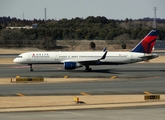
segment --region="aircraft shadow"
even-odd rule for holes
[[[82,73],[80,72],[87,73],[93,73],[97,72],[102,73],[112,73],[111,69],[105,69],[93,70],[89,72],[84,70],[76,70],[78,69],[74,70],[52,70],[54,69],[50,70],[51,69],[47,70],[46,69],[42,70],[37,70],[39,69],[32,71],[34,72],[62,72],[69,73],[67,72],[72,73],[70,72],[78,73]]]
[[[67,72],[71,73],[75,72],[73,73],[106,73],[121,74],[127,72],[133,73],[136,72],[165,72],[165,70],[148,70],[150,69],[144,70],[140,70],[142,69],[137,70],[131,69],[132,70],[127,70],[113,69],[101,69],[93,70],[89,72],[84,70],[77,70],[79,69],[73,70],[53,70],[55,69],[49,70],[51,69],[48,70],[44,69],[40,70],[36,69],[38,70],[34,70],[33,72],[56,72],[56,73],[60,72],[69,73]]]

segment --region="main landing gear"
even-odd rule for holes
[[[28,64],[30,67],[30,71],[32,72],[33,71],[32,64]]]
[[[91,72],[92,70],[92,68],[89,68],[89,65],[85,65],[86,69],[85,67],[85,71]]]

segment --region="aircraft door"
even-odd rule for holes
[[[131,54],[130,59],[130,63],[133,63],[141,61],[142,60],[138,58],[138,56]]]
[[[132,53],[130,56],[130,63],[133,63],[134,62],[133,55]]]
[[[27,61],[31,61],[31,55],[28,55],[27,60]]]
[[[55,62],[57,62],[59,61],[59,55],[57,53],[55,56],[55,60],[54,58]]]

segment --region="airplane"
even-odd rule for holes
[[[128,52],[108,52],[106,49],[102,51],[92,52],[79,52],[74,51],[64,52],[61,51],[57,52],[52,52],[48,51],[42,52],[29,52],[23,53],[19,55],[12,61],[19,64],[28,64],[30,67],[30,71],[33,71],[32,65],[35,64],[62,64],[64,65],[64,69],[69,70],[71,70],[85,66],[85,70],[88,71],[92,71],[92,68],[88,67],[91,65],[114,65],[129,64],[138,62],[145,61],[156,58],[160,55],[153,53],[151,53],[154,45],[158,36],[159,32],[158,30],[151,30],[132,50]]]

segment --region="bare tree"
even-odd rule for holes
[[[47,50],[51,50],[56,48],[56,40],[51,37],[49,37],[45,36],[42,41],[42,48],[46,49]]]
[[[3,29],[1,32],[1,44],[5,47],[9,46],[22,47],[23,46],[24,34],[25,33],[22,33],[20,29],[12,29],[14,30],[8,29]]]
[[[11,30],[9,29],[3,29],[1,32],[0,43],[1,43],[3,47],[7,47],[8,45],[12,43],[11,40],[12,36],[11,38]]]
[[[125,34],[127,33],[123,34],[114,38],[114,41],[115,39],[117,43],[120,47],[121,46],[122,49],[126,49],[128,47],[126,45],[129,39],[130,39],[129,34]]]
[[[22,33],[20,29],[14,29],[12,32],[12,37],[14,41],[13,42],[16,47],[22,47],[23,45],[24,37],[24,33]]]
[[[69,46],[70,48],[71,46],[71,50],[74,50],[77,46],[79,43],[79,41],[77,40],[66,40],[66,41]]]

